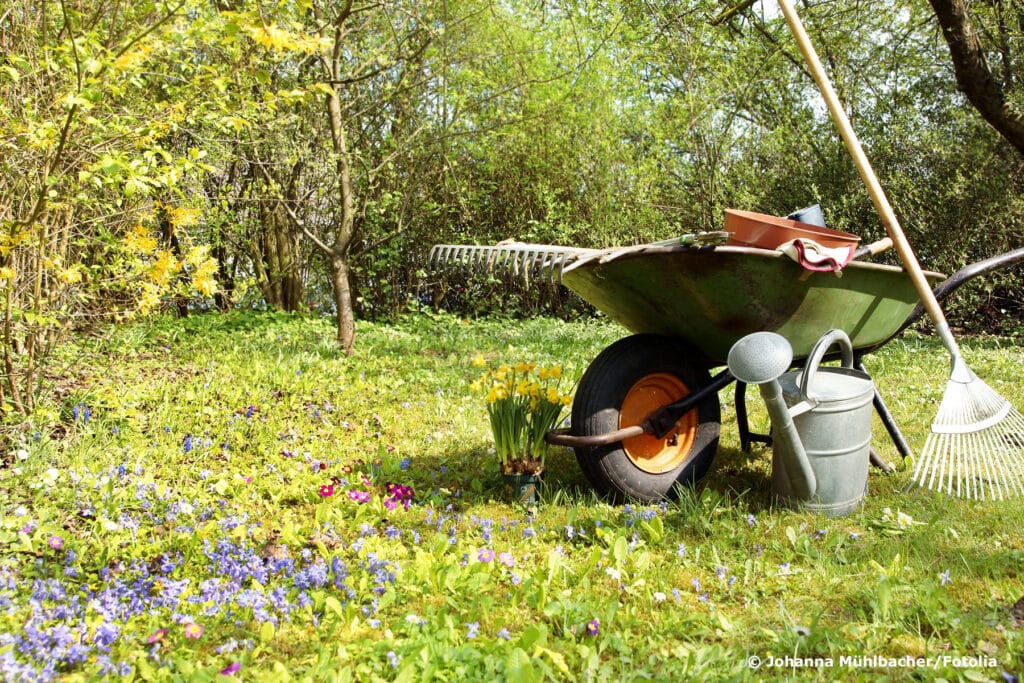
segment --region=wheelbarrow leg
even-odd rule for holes
[[[737,380],[735,390],[735,406],[742,452],[750,452],[751,446],[753,442],[764,443],[771,446],[773,438],[769,435],[754,433],[750,431],[745,399],[747,383]]]
[[[873,405],[901,457],[905,458],[911,456],[912,452],[876,386],[874,392]],[[889,463],[884,460],[871,448],[871,456],[872,464],[887,472],[892,472],[896,469]],[[859,356],[855,362],[855,367],[862,372],[868,374],[861,358]]]

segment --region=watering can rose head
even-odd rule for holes
[[[565,373],[559,365],[543,366],[533,363],[520,362],[514,365],[502,365],[485,371],[471,385],[471,390],[484,396],[491,427],[495,450],[502,474],[536,474],[543,471],[548,448],[544,435],[558,424],[564,410],[573,401],[571,392],[563,388]],[[473,366],[484,367],[486,362],[481,354],[472,360]]]

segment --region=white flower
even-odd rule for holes
[[[621,579],[621,571],[616,568],[608,567],[605,572],[608,576],[617,581]]]
[[[658,591],[653,594],[653,599],[658,603],[664,602],[666,599],[666,594],[660,591]]]
[[[18,449],[16,452],[16,456],[18,459],[23,461],[28,459],[29,453],[27,449]]]

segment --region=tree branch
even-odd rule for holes
[[[988,123],[1020,153],[1024,155],[1024,114],[1006,100],[1003,84],[995,78],[985,56],[985,50],[970,17],[964,0],[929,0],[937,18],[951,55],[958,88]]]

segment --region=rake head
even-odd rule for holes
[[[545,277],[551,281],[560,282],[563,271],[570,270],[586,258],[599,257],[602,264],[625,255],[652,248],[667,248],[681,246],[702,247],[726,244],[730,233],[716,231],[684,234],[674,238],[650,243],[603,250],[562,246],[533,244],[509,241],[490,246],[466,245],[436,245],[431,249],[427,264],[432,267],[448,267],[468,269],[491,273],[500,270],[522,278],[527,283],[531,277]]]
[[[914,483],[948,494],[978,500],[999,500],[1024,494],[1024,417],[1005,399],[966,368],[954,371],[913,475]]]
[[[491,246],[461,245],[437,245],[432,248],[427,261],[432,268],[442,266],[471,269],[483,272],[506,271],[527,281],[532,277],[545,277],[553,281],[560,281],[562,269],[568,264],[583,256],[588,256],[599,252],[597,250],[513,242]]]

